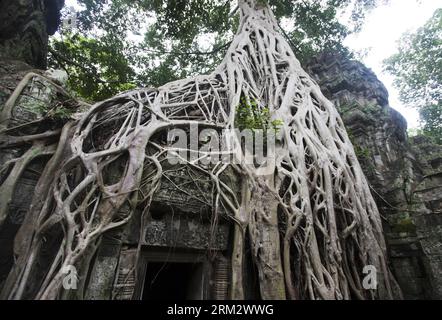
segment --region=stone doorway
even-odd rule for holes
[[[139,275],[135,290],[135,299],[144,300],[203,300],[209,298],[209,292],[210,264],[204,253],[194,252],[173,252],[150,250],[142,253],[138,269]]]
[[[204,292],[203,287],[204,283],[203,270],[203,263],[188,263],[152,262],[148,262],[146,269],[142,296],[142,300],[200,300],[204,298]]]

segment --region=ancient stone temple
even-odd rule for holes
[[[136,210],[132,220],[126,226],[107,233],[100,241],[96,255],[87,279],[83,276],[79,280],[87,283],[83,297],[89,299],[114,299],[118,300],[135,299],[228,299],[232,225],[221,214],[216,220],[211,214],[213,200],[208,197],[213,186],[198,172],[185,167],[175,166],[164,172],[160,187],[153,199],[148,219],[141,220],[142,210]],[[27,135],[38,135],[40,127],[53,128],[56,133],[65,122],[64,115],[58,115],[55,121],[45,121],[45,112],[54,108],[60,103],[68,103],[71,97],[61,88],[63,84],[49,74],[42,71],[46,66],[48,36],[56,31],[60,22],[60,11],[64,0],[18,1],[2,1],[0,20],[0,129],[5,130],[0,141],[0,169],[12,160],[26,153],[29,141],[16,141],[11,149],[8,128],[22,128]],[[0,219],[0,292],[4,286],[18,253],[20,243],[14,242],[30,207],[40,177],[54,150],[29,155],[22,165],[26,167],[14,181],[5,181],[3,171],[0,177],[0,184],[12,186],[13,194],[3,194]],[[253,297],[256,291],[251,286],[248,296]],[[109,175],[118,174],[118,168],[113,168]],[[41,124],[30,129],[28,123]],[[50,261],[52,257],[48,254],[43,258]],[[75,293],[67,298],[78,298]],[[64,110],[70,114],[77,110]],[[41,264],[48,263],[42,259]],[[139,250],[141,255],[135,256]]]
[[[126,201],[117,209],[121,217],[129,216],[127,223],[104,232],[84,255],[85,263],[78,265],[78,290],[62,291],[62,299],[146,300],[165,299],[232,299],[232,264],[236,222],[213,197],[216,184],[199,170],[188,165],[164,163],[158,185],[150,202]],[[325,53],[309,61],[305,68],[316,80],[324,93],[337,107],[353,142],[358,157],[382,215],[391,267],[406,299],[442,298],[442,147],[433,144],[424,137],[407,138],[405,119],[389,106],[387,90],[371,71],[360,63],[333,53]],[[0,292],[9,285],[8,276],[14,273],[13,265],[24,253],[27,228],[40,218],[29,214],[33,206],[46,205],[33,202],[34,195],[44,189],[38,184],[57,152],[53,146],[63,133],[61,129],[79,108],[90,110],[91,106],[85,103],[77,103],[63,87],[63,81],[56,74],[34,69],[44,68],[47,37],[58,23],[58,11],[64,1],[32,1],[36,17],[33,21],[26,11],[18,24],[29,26],[10,33],[11,37],[2,42],[7,54],[0,57],[0,197]],[[39,285],[47,280],[46,271],[61,251],[50,247],[63,237],[64,227],[59,225],[45,234],[41,254],[33,261],[36,269],[33,280],[17,289],[21,298],[35,297]],[[242,266],[244,299],[261,299],[259,275],[249,241],[245,241]],[[123,154],[120,161],[112,161],[110,166],[103,165],[103,185],[108,186],[118,180],[125,168]],[[24,53],[16,56],[20,61],[10,60],[14,55],[13,44],[26,40],[35,22],[43,25],[35,42],[30,43]],[[229,185],[233,193],[241,189],[240,177],[230,168],[224,172],[219,181]],[[82,183],[82,167],[74,165],[76,172],[66,173],[66,185]],[[113,126],[113,121],[103,122],[100,133],[106,135],[106,125]],[[252,199],[260,203],[266,202],[265,192]],[[9,7],[14,7],[27,1],[7,1]],[[144,170],[141,180],[148,177],[154,171]],[[15,26],[12,21],[3,20],[10,30]],[[34,56],[29,54],[34,48],[42,54]],[[118,110],[118,96],[111,106]],[[145,89],[141,94],[149,94],[155,90]],[[190,90],[191,96],[185,105],[197,95]],[[43,136],[48,144],[37,143]],[[260,238],[267,246],[270,238]],[[47,195],[56,189],[47,187]],[[21,135],[9,134],[16,129]],[[145,190],[139,187],[140,198]],[[149,145],[143,152],[150,154]],[[276,231],[282,226],[274,223]],[[159,134],[157,141],[165,138]]]
[[[88,282],[85,297],[89,299],[114,299],[118,300],[137,299],[228,299],[232,225],[221,213],[219,221],[213,221],[212,210],[212,200],[209,196],[212,185],[203,175],[184,166],[169,166],[163,176],[160,188],[155,195],[151,205],[149,217],[140,225],[142,210],[136,210],[134,217],[127,226],[107,233],[101,240],[89,278],[79,280]],[[67,98],[53,93],[58,92],[60,83],[55,79],[47,81],[49,74],[36,70],[23,63],[13,62],[0,74],[0,85],[5,88],[18,86],[23,78],[29,77],[33,80],[22,88],[22,93],[17,97],[10,121],[15,127],[40,120],[43,116],[35,106],[37,102],[52,106]],[[15,192],[11,197],[4,223],[0,231],[0,290],[12,266],[14,259],[14,240],[29,208],[39,178],[50,156],[43,155],[30,159],[31,163],[16,182]],[[26,146],[18,142],[14,149],[2,149],[0,153],[0,165],[4,164],[16,155],[24,152]],[[1,103],[4,106],[12,92],[2,90]],[[250,287],[248,297],[255,297],[257,291]],[[118,168],[112,168],[110,175],[118,173]],[[136,253],[139,248],[141,253],[137,260]],[[75,295],[67,298],[76,299]]]
[[[113,232],[105,237],[97,255],[97,262],[92,273],[87,298],[92,299],[205,299],[228,299],[229,276],[230,234],[231,224],[226,220],[212,221],[212,199],[208,198],[211,186],[204,176],[185,167],[176,166],[170,168],[162,179],[160,188],[154,197],[148,217],[143,225],[139,225],[141,211],[137,211],[132,222],[123,230]],[[137,261],[136,257],[138,246],[141,246],[141,254]],[[198,181],[195,186],[194,181]]]
[[[407,299],[441,298],[442,245],[441,192],[442,148],[433,144],[424,137],[406,138],[406,124],[402,116],[388,105],[388,93],[375,75],[361,64],[336,55],[325,54],[311,61],[307,68],[316,78],[325,94],[337,105],[351,134],[364,170],[371,184],[373,194],[385,219],[384,228],[387,237],[392,267]],[[90,276],[85,297],[89,299],[152,299],[156,298],[199,299],[225,299],[229,297],[229,275],[232,234],[232,223],[223,217],[213,222],[210,194],[210,182],[197,172],[178,165],[168,168],[152,203],[149,218],[140,226],[142,211],[137,210],[133,220],[125,227],[106,234],[102,240]],[[31,202],[35,186],[48,158],[44,156],[34,159],[18,181],[6,221],[0,232],[0,288],[13,263],[13,241]],[[50,94],[57,84],[48,82],[38,76],[41,72],[35,71],[33,85],[24,89],[27,94],[22,96],[13,113],[15,126],[41,118],[32,101],[45,101],[49,106],[61,98]],[[19,62],[11,64],[0,75],[0,82],[3,88],[13,87],[33,69]],[[250,270],[246,297],[253,298],[259,297],[254,271]],[[13,151],[2,150],[0,160],[2,164],[21,150],[18,144]],[[4,105],[11,92],[3,89],[0,102]],[[140,246],[142,254],[136,259],[136,253]]]

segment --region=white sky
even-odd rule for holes
[[[391,0],[388,5],[380,6],[369,13],[362,29],[360,33],[350,36],[345,40],[345,44],[350,48],[358,52],[362,52],[369,49],[368,53],[361,59],[363,63],[374,71],[380,80],[384,83],[388,90],[390,95],[390,106],[399,111],[407,120],[410,129],[418,127],[418,112],[413,108],[404,106],[399,100],[397,91],[392,84],[394,78],[383,72],[382,61],[397,52],[397,42],[402,34],[407,31],[414,31],[425,23],[433,14],[437,8],[442,8],[442,0]],[[79,7],[76,0],[66,0],[66,7],[72,6],[79,10]]]
[[[82,7],[80,6],[79,5],[76,0],[65,0],[65,6],[68,7],[74,7],[75,9],[79,9]]]

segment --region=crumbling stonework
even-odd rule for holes
[[[411,148],[416,156],[417,162],[421,171],[421,176],[412,194],[414,202],[424,204],[426,210],[415,215],[413,221],[415,222],[418,239],[421,244],[424,254],[424,260],[425,270],[429,278],[431,284],[429,293],[432,298],[442,299],[442,146],[433,144],[428,138],[420,136],[410,139]]]
[[[2,287],[2,283],[6,277],[13,263],[13,242],[16,234],[30,205],[36,184],[39,177],[35,172],[41,172],[42,168],[42,164],[34,163],[32,170],[26,170],[19,182],[17,190],[14,195],[12,203],[9,205],[10,213],[7,218],[4,225],[0,230],[0,288]],[[9,60],[0,61],[0,112],[7,100],[22,79],[30,72],[39,72],[21,61]],[[20,148],[14,149],[0,149],[0,168],[9,160],[13,159],[24,151]],[[24,113],[19,113],[14,120],[18,124],[23,124],[31,120],[29,116],[34,117],[36,114]],[[0,148],[2,142],[0,140]]]
[[[48,49],[48,36],[55,33],[60,23],[60,11],[64,4],[64,0],[2,0],[2,9],[0,12],[0,58],[11,58],[23,61],[37,68],[45,69]]]
[[[56,79],[50,77],[48,72],[36,69],[20,61],[0,59],[0,129],[2,133],[0,140],[0,165],[1,173],[0,182],[4,184],[4,170],[8,167],[7,163],[15,161],[28,151],[33,142],[16,140],[16,142],[11,144],[16,138],[13,134],[30,135],[35,135],[48,130],[59,130],[67,120],[49,115],[50,110],[55,110],[65,103],[66,107],[72,99],[61,88],[61,83]],[[10,201],[2,199],[1,205],[6,208],[6,215],[0,215],[0,272],[0,289],[12,266],[14,259],[14,239],[27,214],[32,201],[37,183],[43,171],[53,152],[32,155],[25,169],[18,176]],[[17,88],[21,88],[21,94],[17,96],[13,107],[10,112],[5,112],[8,102]],[[49,141],[58,141],[57,133]],[[28,82],[21,81],[28,78]]]
[[[373,195],[385,220],[384,229],[387,239],[392,266],[405,297],[410,299],[441,298],[442,262],[442,229],[441,202],[442,198],[441,157],[441,146],[434,145],[428,139],[421,137],[408,140],[406,132],[407,126],[405,119],[388,105],[388,92],[373,72],[359,62],[350,60],[337,54],[324,53],[308,63],[307,68],[319,84],[323,92],[337,107],[352,138],[359,160],[370,183]]]

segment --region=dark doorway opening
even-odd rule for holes
[[[147,262],[144,285],[143,289],[142,300],[194,300],[203,299],[203,263],[181,263],[159,262]]]

